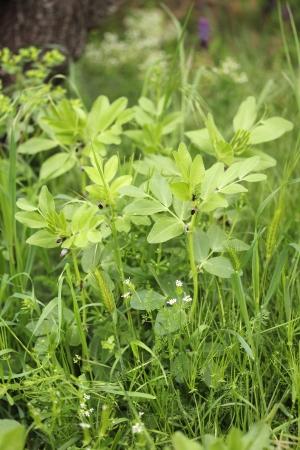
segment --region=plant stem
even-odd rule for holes
[[[187,233],[187,247],[189,258],[190,267],[192,275],[193,281],[193,301],[191,309],[191,316],[192,318],[195,314],[197,309],[198,301],[198,276],[197,267],[195,262],[194,249],[194,244],[193,239],[194,235],[193,230],[194,232],[194,225],[196,217],[196,213],[192,218],[191,223],[190,221],[189,229]]]

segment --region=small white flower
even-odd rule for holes
[[[177,299],[175,298],[173,298],[171,299],[166,302],[167,304],[172,306],[173,305],[177,302]]]
[[[177,287],[182,287],[183,285],[182,281],[180,280],[176,280],[176,284],[175,282],[176,286]]]
[[[130,277],[124,280],[124,284],[128,286],[131,284],[131,280]]]
[[[80,408],[83,409],[85,409],[86,405],[85,402],[81,402],[80,404]]]
[[[85,393],[84,394],[83,396],[85,400],[89,400],[90,399],[90,395]]]
[[[185,295],[182,300],[184,301],[182,302],[191,302],[192,300],[192,299],[190,295]]]
[[[94,412],[94,408],[90,408],[90,409],[83,411],[83,413],[86,417],[90,417],[90,415]]]
[[[142,417],[144,414],[144,412],[140,411],[139,413],[139,417]]]
[[[78,363],[81,359],[81,357],[77,354],[76,353],[73,359],[73,361],[75,364]]]
[[[61,250],[60,257],[63,257],[67,255],[69,251],[68,249],[64,248]]]
[[[87,429],[91,428],[91,425],[87,423],[81,423],[79,424],[82,429]]]
[[[132,433],[135,434],[143,432],[144,428],[144,426],[142,422],[138,422],[133,425],[132,426]]]
[[[122,297],[122,298],[127,299],[129,296],[130,298],[131,293],[129,292],[127,292],[123,294]]]

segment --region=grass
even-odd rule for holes
[[[208,76],[201,65],[204,59],[196,49],[191,57],[187,43],[180,38],[174,53],[169,54],[171,73],[162,84],[146,77],[143,94],[155,101],[163,91],[170,100],[169,111],[179,111],[184,121],[159,140],[175,151],[187,131],[204,126],[203,119],[210,110],[227,137],[237,106],[249,95],[256,96],[262,114],[283,116],[294,123],[294,130],[262,148],[277,159],[277,166],[268,170],[268,179],[255,185],[232,201],[229,212],[217,210],[211,213],[192,215],[187,234],[162,243],[150,244],[146,239],[150,229],[145,221],[128,224],[123,217],[123,211],[133,199],[124,196],[112,201],[112,184],[105,176],[105,168],[92,149],[89,158],[80,154],[80,162],[60,177],[41,180],[39,176],[40,167],[48,157],[42,152],[34,156],[20,153],[24,122],[27,128],[27,109],[13,121],[8,120],[1,147],[0,172],[1,273],[0,292],[0,395],[0,418],[18,421],[23,427],[20,437],[9,436],[6,428],[0,429],[6,439],[3,449],[114,449],[194,449],[192,441],[180,442],[174,433],[179,430],[190,439],[201,442],[204,449],[221,448],[234,450],[233,443],[220,440],[234,428],[242,429],[237,448],[299,448],[300,444],[300,395],[299,216],[299,135],[298,66],[293,57],[299,57],[298,38],[292,20],[292,31],[282,22],[277,51],[266,61],[265,54],[272,37],[262,33],[260,49],[252,49],[243,30],[229,47],[239,55],[241,67],[248,75],[249,83],[239,84],[225,76]],[[33,233],[16,220],[17,199],[25,197],[35,205],[42,184],[47,184],[60,211],[65,203],[76,200],[76,209],[85,201],[84,193],[89,181],[78,165],[90,165],[94,159],[94,170],[102,180],[104,204],[95,215],[105,214],[105,227],[101,225],[102,240],[94,245],[72,248],[61,258],[58,246],[50,249],[29,245],[24,241]],[[229,278],[214,276],[197,262],[194,232],[200,227],[205,230],[215,223],[231,237],[240,239],[249,245],[246,251],[225,253],[233,270]],[[146,167],[149,155],[123,133],[122,144],[109,145],[109,155],[118,154],[119,164],[118,175],[132,175],[134,187],[150,181],[135,166],[138,159]],[[161,323],[166,333],[157,332],[156,308],[140,309],[139,304],[145,289],[157,303],[189,294],[194,301],[183,309],[189,319],[182,327],[183,316],[176,305],[160,309],[174,315]],[[253,425],[266,427],[266,438],[255,428],[257,441],[246,447],[247,432]],[[31,135],[41,136],[37,115],[30,112]],[[220,51],[229,52],[224,35],[212,50],[211,59]],[[215,448],[204,440],[205,434],[221,437]],[[50,208],[51,198],[47,197],[47,217],[58,219]],[[71,152],[73,144],[66,143],[59,148]],[[31,177],[23,176],[29,166],[33,167]],[[205,167],[212,163],[212,157],[205,155]],[[199,151],[190,145],[191,154],[194,158]],[[127,82],[131,93],[133,80]],[[183,287],[176,285],[176,280],[182,281]]]

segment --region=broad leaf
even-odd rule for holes
[[[39,208],[43,215],[52,214],[55,210],[55,205],[54,200],[47,187],[48,186],[43,186],[40,192],[39,197]]]
[[[46,227],[47,224],[43,217],[37,212],[33,211],[26,211],[22,212],[17,212],[15,216],[18,221],[22,223],[31,228],[42,228]]]
[[[234,128],[234,132],[240,129],[246,130],[250,130],[250,128],[254,125],[257,115],[257,110],[256,101],[254,97],[250,96],[243,102],[241,104],[233,121]]]
[[[202,128],[204,129],[190,131],[185,133],[185,134],[191,141],[191,142],[201,150],[207,153],[211,154],[213,153],[213,149],[209,134],[207,128]]]
[[[167,207],[171,206],[172,200],[172,193],[170,188],[165,178],[160,175],[157,173],[151,178],[150,183],[150,189],[153,194],[161,203]]]
[[[157,315],[154,327],[155,335],[162,336],[174,333],[183,327],[186,323],[186,316],[185,312],[176,306],[174,307],[166,307],[160,310]]]
[[[105,163],[104,168],[104,177],[106,182],[109,183],[115,176],[117,172],[118,168],[118,157],[115,155],[114,155]]]
[[[132,185],[127,186],[123,187],[119,190],[120,194],[125,195],[130,197],[139,198],[143,198],[147,196],[147,195],[143,190]]]
[[[174,158],[176,162],[176,164],[181,173],[184,180],[184,181],[188,182],[189,180],[190,167],[192,163],[192,159],[189,152],[188,151],[186,145],[182,142],[179,146],[178,151],[173,153]]]
[[[147,199],[137,199],[127,206],[124,211],[126,214],[139,215],[151,215],[160,212],[164,211],[167,209],[161,203],[155,200]]]
[[[20,145],[19,144],[18,151],[20,153],[33,155],[38,153],[44,151],[57,147],[58,144],[54,141],[49,139],[43,138],[32,138]]]
[[[174,449],[175,450],[204,450],[202,446],[199,444],[191,440],[186,437],[180,432],[178,430],[172,437],[172,442]]]
[[[26,435],[26,431],[24,426],[14,420],[6,419],[0,419],[0,446],[1,450],[23,450],[25,446]]]
[[[291,131],[293,128],[293,124],[289,121],[280,117],[274,117],[261,121],[261,125],[259,125],[251,132],[250,139],[250,143],[253,145],[259,144],[265,142],[272,141],[280,137],[287,132]]]
[[[130,305],[133,309],[151,311],[162,308],[165,304],[165,297],[156,292],[152,290],[141,290],[135,292],[131,298]]]
[[[45,248],[53,248],[58,246],[57,242],[57,238],[53,234],[46,230],[40,230],[28,238],[26,242],[31,245],[33,245]]]
[[[42,164],[40,172],[40,180],[48,179],[52,179],[62,175],[72,169],[76,163],[76,159],[74,155],[69,153],[59,153],[54,155],[49,158]]]
[[[229,259],[222,256],[217,256],[219,257],[215,257],[211,258],[204,263],[203,264],[203,268],[209,273],[213,275],[215,275],[222,278],[230,278],[234,271],[234,270],[231,263]]]
[[[147,238],[147,241],[152,244],[157,243],[161,243],[169,240],[182,234],[184,230],[183,223],[172,217],[165,217],[157,220],[154,224]]]

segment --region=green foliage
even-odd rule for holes
[[[257,88],[258,76],[248,83],[226,85],[215,72],[214,90],[192,55],[188,55],[179,23],[174,19],[178,40],[176,53],[167,62],[172,66],[165,84],[147,77],[139,102],[128,108],[125,96],[113,101],[95,91],[95,102],[87,108],[75,93],[37,77],[27,74],[47,53],[29,51],[27,63],[8,62],[6,68],[15,71],[16,83],[0,89],[1,132],[0,155],[0,397],[0,418],[19,421],[3,428],[5,445],[23,448],[25,436],[27,449],[191,449],[259,450],[297,447],[299,442],[299,247],[297,230],[298,214],[298,140],[291,123],[280,117],[297,118],[283,80],[276,80],[280,89]],[[48,70],[56,58],[55,53],[42,63]],[[205,98],[211,112],[206,114]],[[248,94],[255,91],[258,100]]]
[[[23,425],[14,420],[4,419],[0,419],[0,448],[4,450],[23,450],[25,445],[25,429]]]
[[[174,450],[264,450],[270,448],[270,437],[269,439],[270,432],[269,428],[264,424],[257,424],[250,429],[248,433],[244,434],[239,430],[233,428],[225,439],[207,435],[203,439],[203,444],[201,445],[188,439],[180,432],[175,433],[172,439],[174,448]]]

